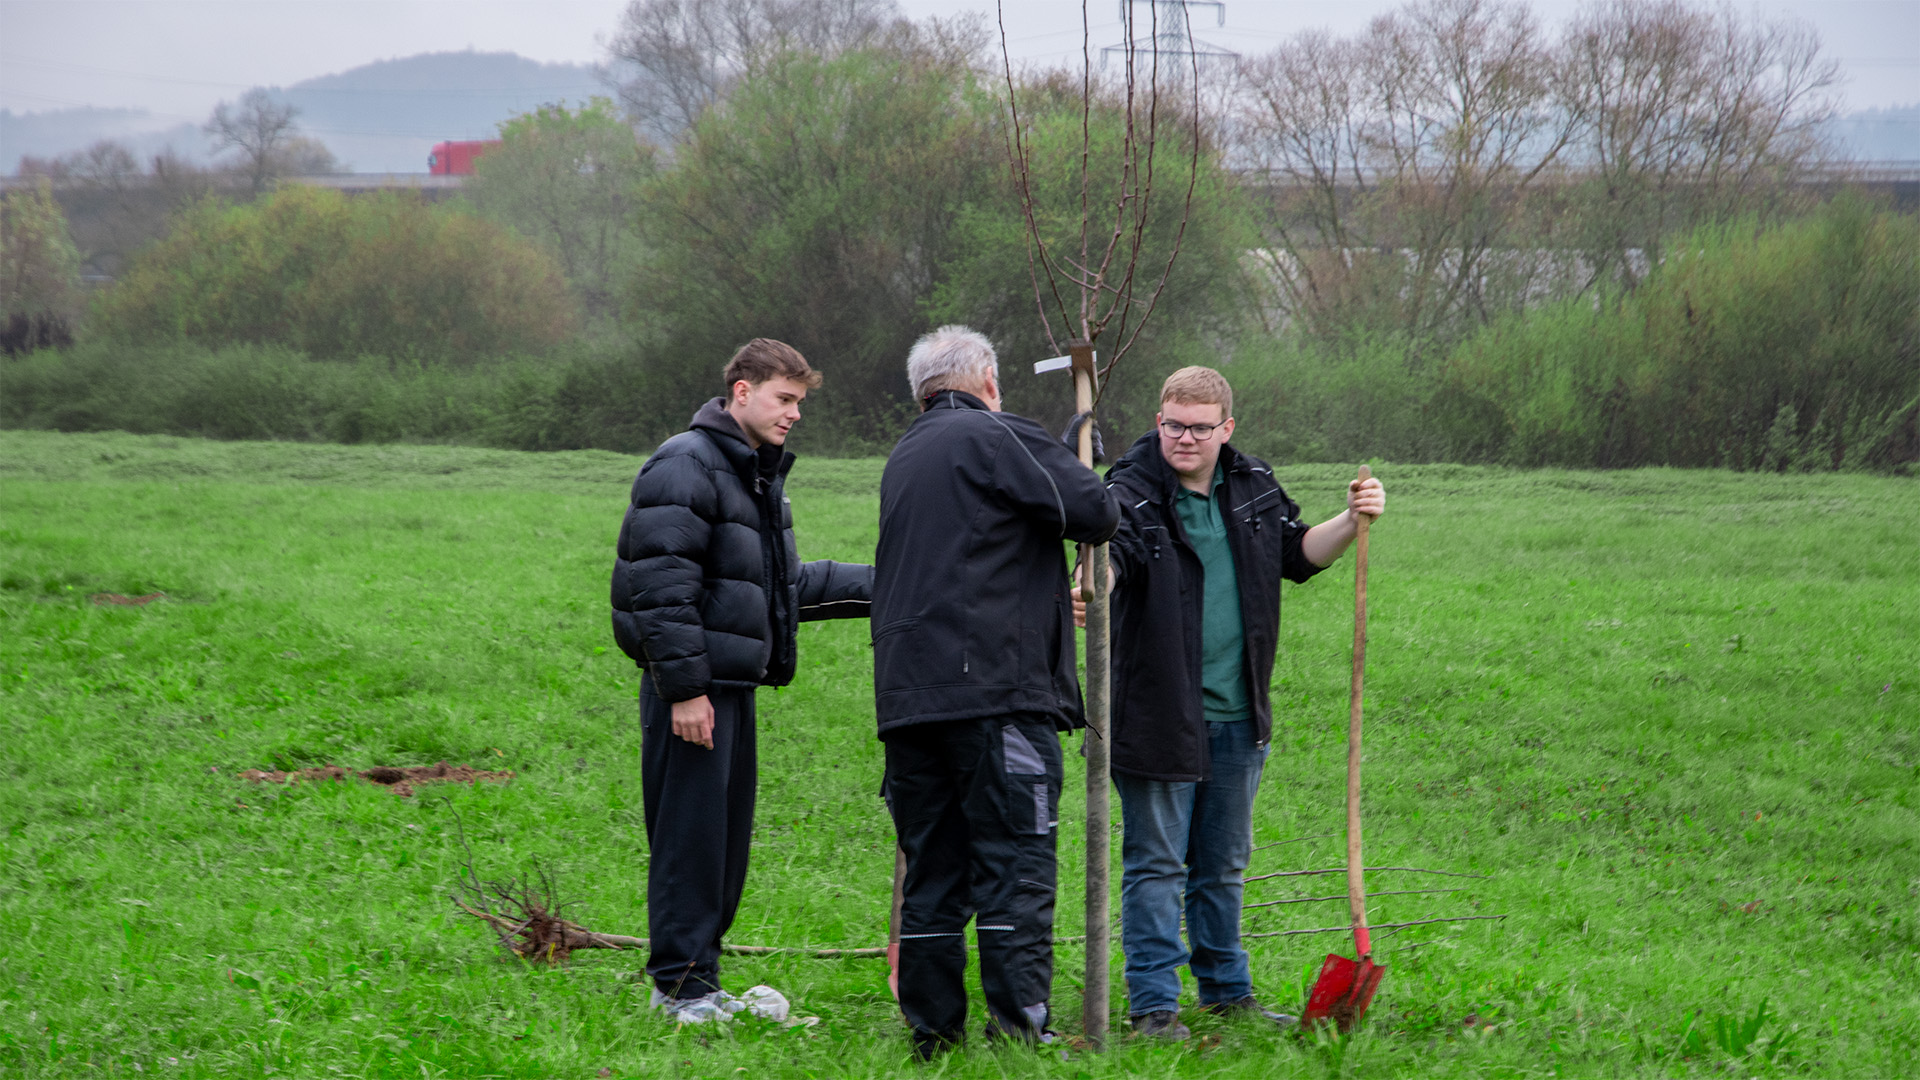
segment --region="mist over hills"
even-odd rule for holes
[[[102,139],[114,139],[126,145],[143,163],[167,149],[193,161],[206,161],[210,146],[197,124],[171,122],[171,118],[159,117],[145,110],[83,107],[40,112],[16,113],[0,109],[0,168],[16,174],[22,156],[49,159],[83,148]]]
[[[500,122],[545,103],[563,101],[576,104],[611,92],[590,65],[538,62],[515,54],[464,51],[425,54],[373,63],[270,90],[273,95],[298,107],[301,132],[325,143],[344,167],[360,172],[425,172],[430,146],[445,139],[493,138]],[[48,158],[79,150],[103,137],[125,141],[143,159],[168,147],[191,160],[207,161],[211,148],[199,125],[132,109],[78,108],[18,114],[0,110],[0,168],[14,172],[22,155]]]
[[[430,147],[441,140],[491,138],[500,122],[545,103],[563,101],[575,104],[612,92],[591,65],[538,62],[513,53],[467,51],[424,54],[376,62],[269,91],[298,108],[301,131],[325,143],[346,170],[367,173],[424,173]],[[23,154],[50,159],[110,137],[125,142],[143,162],[167,148],[189,159],[206,162],[211,147],[199,124],[138,110],[89,107],[17,114],[0,109],[0,169],[14,173]],[[1844,156],[1867,161],[1920,161],[1920,104],[1851,112],[1834,120],[1834,133]]]

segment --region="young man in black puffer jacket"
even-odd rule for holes
[[[1249,958],[1239,939],[1243,876],[1251,853],[1251,812],[1272,735],[1269,685],[1278,643],[1281,580],[1303,582],[1338,559],[1357,533],[1356,514],[1380,515],[1385,497],[1378,480],[1350,483],[1346,511],[1310,529],[1265,462],[1233,449],[1232,391],[1224,377],[1209,367],[1187,367],[1167,378],[1155,430],[1141,437],[1109,471],[1109,483],[1125,511],[1109,550],[1116,581],[1112,595],[1112,771],[1123,815],[1122,934],[1132,1026],[1142,1035],[1181,1040],[1190,1033],[1178,1019],[1179,967],[1191,967],[1203,1011],[1257,1015],[1289,1027],[1295,1018],[1260,1008],[1250,982]],[[1191,951],[1181,946],[1182,914]]]
[[[621,530],[611,587],[615,641],[644,671],[640,689],[644,812],[650,855],[647,890],[653,1003],[684,1023],[719,1019],[743,1006],[718,985],[720,946],[741,900],[747,868],[756,787],[755,688],[788,684],[796,672],[798,622],[869,616],[872,567],[825,561],[800,564],[783,483],[795,457],[782,449],[807,391],[821,381],[798,351],[781,342],[758,338],[739,349],[723,373],[729,392],[702,405],[687,431],[664,442],[640,469]]]

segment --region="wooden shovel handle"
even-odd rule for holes
[[[1347,794],[1348,886],[1351,916],[1358,958],[1364,960],[1370,955],[1370,936],[1366,921],[1360,810],[1362,743],[1362,703],[1366,640],[1366,594],[1369,515],[1356,514],[1357,532],[1355,540],[1356,554],[1355,604],[1348,742]],[[1359,481],[1370,479],[1370,469],[1363,464],[1358,471]]]

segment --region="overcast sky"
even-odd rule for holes
[[[537,60],[591,63],[604,58],[603,41],[616,29],[622,0],[0,0],[0,108],[36,112],[83,105],[145,108],[170,121],[203,121],[215,103],[255,85],[285,85],[378,60],[445,50],[512,51]],[[1920,102],[1920,0],[1768,0],[1742,8],[1807,20],[1820,32],[1827,54],[1843,61],[1845,109]],[[1228,0],[1223,28],[1207,13],[1194,19],[1198,37],[1243,53],[1262,52],[1301,29],[1320,26],[1347,32],[1398,0]],[[1007,30],[1015,58],[1040,61],[1076,58],[1081,44],[1079,6],[1069,0],[1027,0],[1007,5]],[[1095,45],[1119,42],[1118,0],[1095,0],[1090,11]],[[914,17],[994,10],[979,0],[900,0]],[[1557,24],[1576,8],[1574,0],[1534,0],[1542,18]]]

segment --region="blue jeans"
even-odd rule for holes
[[[1268,748],[1254,745],[1254,722],[1208,723],[1212,762],[1212,779],[1200,782],[1174,783],[1117,775],[1113,777],[1122,801],[1123,825],[1122,937],[1131,1016],[1178,1008],[1180,966],[1190,965],[1202,1005],[1236,1000],[1252,993],[1248,954],[1240,945],[1243,880],[1252,849],[1251,813]],[[1180,927],[1183,899],[1191,953],[1181,945]]]

